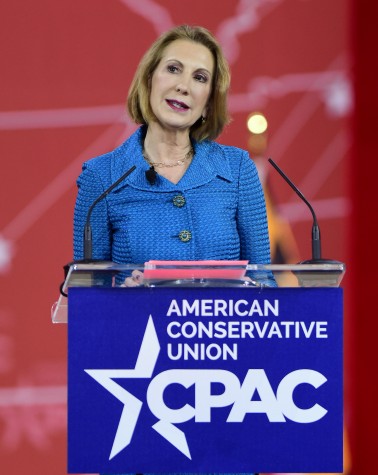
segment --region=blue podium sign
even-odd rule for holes
[[[220,472],[342,472],[343,407],[342,356],[342,290],[338,288],[272,289],[224,288],[141,288],[119,289],[73,288],[69,291],[68,463],[69,473]]]

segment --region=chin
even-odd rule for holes
[[[189,124],[187,123],[183,124],[182,122],[174,121],[171,122],[160,122],[161,127],[164,129],[172,131],[179,131],[183,132],[187,131],[189,133],[190,128],[194,124]]]

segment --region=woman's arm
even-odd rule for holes
[[[241,161],[239,179],[239,193],[237,217],[238,229],[240,238],[241,252],[241,259],[246,259],[252,264],[271,264],[270,247],[265,200],[263,190],[258,175],[257,169],[247,152],[243,152],[243,156]],[[271,286],[277,286],[273,276],[270,272],[266,276],[249,275],[254,279],[256,279]]]

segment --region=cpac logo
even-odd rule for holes
[[[152,427],[164,438],[183,454],[191,459],[191,456],[185,433],[174,425],[194,419],[195,422],[211,422],[211,409],[231,406],[226,423],[242,423],[247,413],[265,413],[270,422],[284,422],[288,419],[298,423],[311,423],[323,418],[328,411],[318,404],[306,409],[297,407],[293,399],[293,393],[298,385],[305,384],[318,388],[326,382],[326,378],[319,372],[308,369],[297,370],[288,374],[281,380],[275,394],[263,369],[249,369],[242,384],[236,375],[226,370],[184,370],[168,370],[158,374],[151,380],[147,390],[147,403],[150,410],[158,420]],[[84,370],[124,405],[109,459],[111,459],[130,444],[143,403],[112,379],[152,378],[157,359],[160,351],[160,346],[153,321],[150,315],[134,370],[108,370],[90,369]],[[164,390],[171,384],[181,385],[185,388],[195,387],[195,398],[194,407],[189,404],[177,409],[172,409],[164,403]],[[214,382],[224,385],[224,393],[215,395],[211,393],[211,386]],[[256,390],[259,395],[260,400],[251,400]]]

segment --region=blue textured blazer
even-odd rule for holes
[[[155,184],[151,185],[147,180],[145,174],[149,167],[142,155],[145,127],[141,127],[122,144],[114,150],[84,163],[82,172],[77,181],[78,193],[74,216],[74,259],[83,259],[83,230],[88,210],[96,198],[132,166],[136,164],[136,170],[94,208],[91,219],[93,239],[93,258],[113,261],[119,263],[131,263],[142,264],[150,259],[169,260],[232,260],[245,259],[252,263],[270,263],[270,252],[264,196],[255,165],[247,152],[238,148],[207,141],[193,144],[195,153],[192,162],[181,180],[176,185],[158,174]]]

